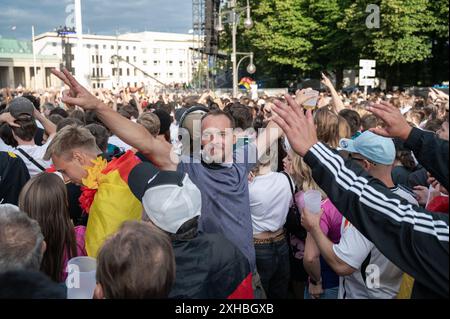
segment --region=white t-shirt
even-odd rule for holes
[[[41,170],[17,149],[21,149],[29,155],[38,163],[46,169],[52,165],[52,161],[45,161],[43,158],[45,154],[50,143],[51,139],[49,139],[45,144],[41,146],[33,145],[19,145],[13,152],[23,160],[27,167],[31,178],[38,174],[43,172]]]
[[[3,152],[15,152],[14,148],[9,145],[7,145],[0,137],[0,151]]]
[[[125,152],[132,149],[132,146],[129,145],[124,142],[118,137],[114,135],[108,138],[108,144],[111,144],[117,146],[121,151]]]
[[[253,234],[257,234],[268,231],[273,232],[277,231],[282,228],[286,221],[286,217],[292,200],[292,194],[288,179],[284,174],[272,172],[265,175],[255,177],[253,182],[249,183],[250,207],[252,218]]]
[[[337,257],[358,271],[348,276],[340,277],[340,281],[338,299],[392,299],[397,297],[401,285],[403,272],[391,262],[365,237],[352,225],[344,218],[341,228],[341,238],[339,244],[333,245],[333,250]],[[419,205],[414,198],[409,192],[400,187],[391,189],[392,192],[405,199],[413,205]]]

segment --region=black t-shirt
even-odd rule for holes
[[[425,168],[420,168],[414,172],[409,175],[407,185],[411,188],[413,188],[418,185],[427,187],[429,186],[427,181],[428,177],[427,172]]]
[[[394,184],[409,185],[408,182],[409,177],[413,171],[409,170],[403,166],[396,166],[392,171],[392,177]]]
[[[0,152],[0,204],[4,204],[8,203],[10,204],[17,205],[19,195],[23,187],[27,182],[30,178],[28,170],[25,164],[22,159],[13,153],[9,152]]]
[[[45,131],[43,129],[39,128],[38,128],[34,137],[34,141],[36,145],[41,146],[43,145],[43,138]]]
[[[83,213],[79,203],[79,199],[81,195],[81,190],[80,186],[77,185],[72,183],[70,183],[66,185],[67,189],[69,205],[69,209],[70,217],[72,220],[75,226],[80,226],[78,225],[86,226],[87,224],[87,215],[83,215]]]

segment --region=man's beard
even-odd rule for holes
[[[222,149],[222,146],[216,146],[212,144],[209,144],[202,148],[202,159],[205,163],[210,164],[214,163],[217,164],[223,164],[225,161],[225,153]],[[211,152],[214,150],[214,153]]]

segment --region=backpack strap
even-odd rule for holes
[[[22,149],[21,148],[17,148],[18,151],[23,155],[34,165],[42,171],[44,172],[46,169],[40,164],[31,156],[26,152]]]

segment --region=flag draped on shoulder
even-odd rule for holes
[[[89,215],[86,233],[86,249],[89,256],[93,257],[97,256],[98,251],[107,237],[116,232],[123,222],[130,220],[141,220],[142,206],[140,202],[133,194],[128,186],[128,176],[132,170],[140,161],[133,152],[129,151],[122,156],[108,163],[100,157],[93,161],[94,166],[90,167],[86,167],[88,175],[83,181],[82,194],[80,198],[80,205]]]

